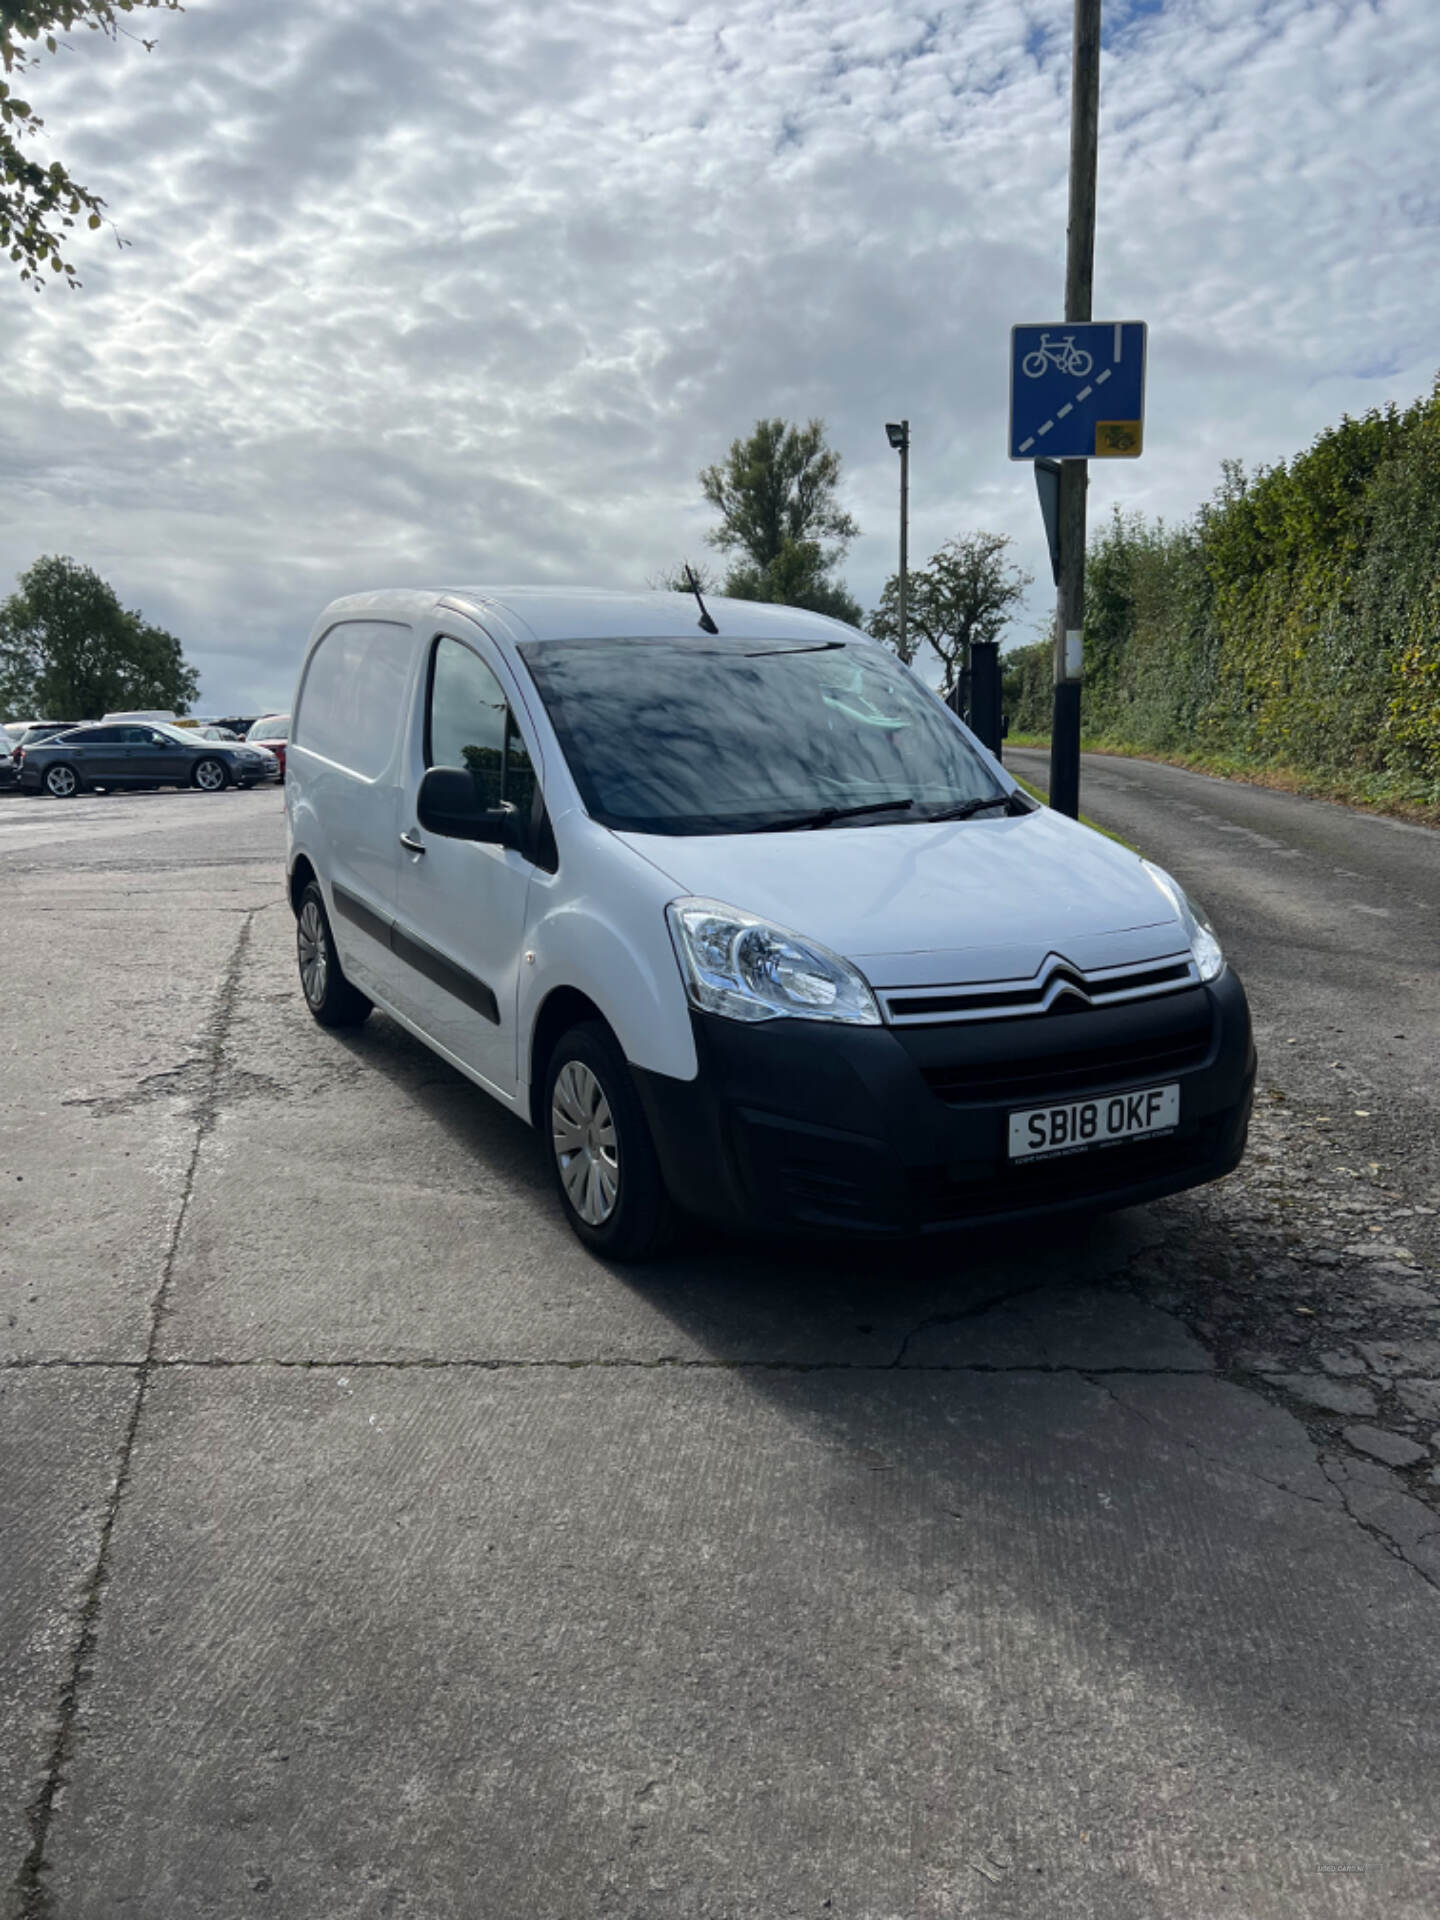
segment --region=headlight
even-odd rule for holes
[[[865,1025],[880,1025],[879,1009],[867,982],[849,962],[819,945],[757,917],[709,899],[686,898],[670,903],[666,912],[691,1001],[704,1010],[749,1023],[790,1016]]]
[[[1163,869],[1148,861],[1141,860],[1142,867],[1174,907],[1184,927],[1200,978],[1204,983],[1215,980],[1225,967],[1225,960],[1217,937],[1206,913],[1189,898],[1178,882]]]

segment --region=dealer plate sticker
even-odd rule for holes
[[[1173,1130],[1179,1122],[1180,1087],[1179,1083],[1015,1112],[1009,1116],[1009,1158],[1016,1160],[1059,1156]]]

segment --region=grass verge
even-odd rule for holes
[[[1103,827],[1097,822],[1082,814],[1079,820],[1083,825],[1138,854],[1140,850],[1117,833]],[[1011,769],[1007,769],[1018,785],[1034,798],[1045,804],[1045,794]],[[1028,744],[1028,742],[1018,742],[1015,744]]]

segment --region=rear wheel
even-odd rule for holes
[[[302,893],[297,919],[297,956],[301,985],[310,1012],[321,1025],[334,1028],[359,1026],[372,1010],[372,1002],[346,979],[340,967],[319,885],[311,880]]]
[[[617,1261],[641,1261],[660,1252],[674,1235],[674,1209],[664,1186],[646,1118],[627,1065],[607,1027],[589,1021],[564,1033],[551,1054],[546,1073],[543,1113],[560,1198],[571,1227],[585,1246],[598,1255]]]
[[[46,771],[44,778],[45,790],[54,798],[66,798],[74,796],[80,789],[81,782],[77,770],[67,762],[52,764]]]
[[[194,787],[207,792],[219,792],[229,784],[229,774],[224,764],[217,759],[208,756],[196,762],[190,778]]]

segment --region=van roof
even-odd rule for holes
[[[321,628],[343,614],[378,616],[386,612],[416,621],[441,604],[483,617],[487,611],[500,614],[519,639],[570,639],[693,635],[698,631],[699,610],[693,595],[672,592],[500,586],[461,586],[429,590],[384,590],[350,596],[330,604],[320,622]],[[704,599],[722,637],[798,635],[856,636],[857,630],[829,617],[801,609],[708,595]]]

